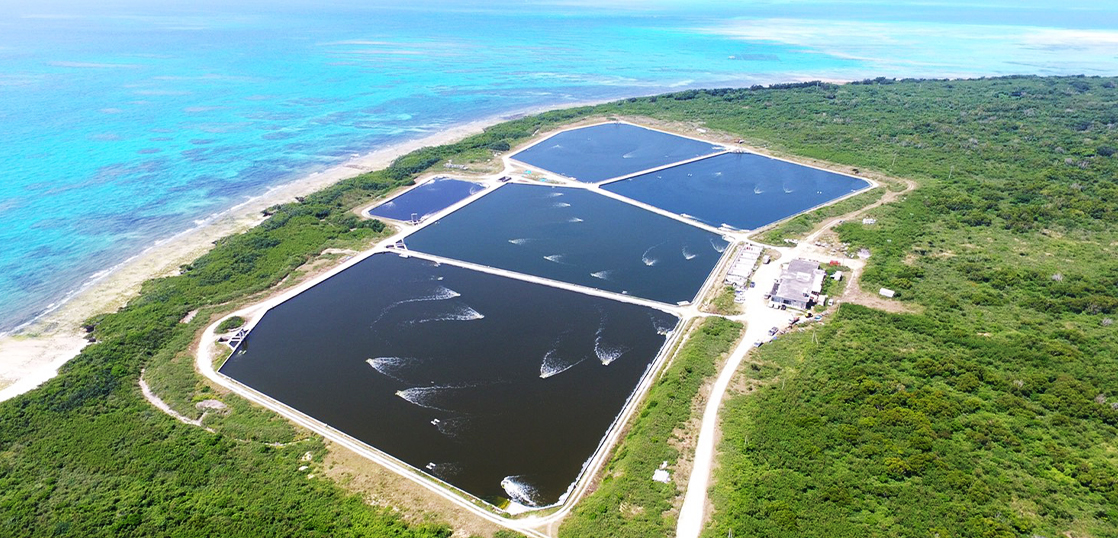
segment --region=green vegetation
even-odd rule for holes
[[[728,316],[738,314],[740,309],[734,301],[735,297],[735,288],[732,286],[724,286],[711,302],[711,311],[716,314]]]
[[[849,267],[841,265],[831,265],[827,263],[822,263],[819,267],[827,272],[827,278],[824,279],[821,292],[821,296],[836,297],[841,296],[845,289],[850,275],[852,271]],[[840,272],[844,275],[842,280],[834,280],[833,276],[836,272]],[[817,309],[825,309],[825,307],[816,306]]]
[[[325,450],[317,439],[302,439],[288,424],[230,395],[216,395],[189,371],[188,345],[209,322],[275,286],[328,246],[366,244],[386,233],[383,223],[361,219],[350,211],[446,160],[462,161],[517,144],[543,129],[590,115],[652,116],[662,120],[696,121],[771,149],[916,180],[920,188],[874,211],[876,226],[848,222],[837,229],[843,242],[872,251],[863,288],[889,287],[922,308],[920,315],[893,315],[846,304],[824,324],[760,348],[763,364],[746,372],[752,379],[780,380],[728,401],[711,536],[885,536],[1118,536],[1118,409],[1118,342],[1112,320],[1118,312],[1118,156],[1118,92],[1115,79],[1015,77],[972,81],[877,81],[841,86],[822,83],[686,92],[542,114],[499,125],[457,143],[413,152],[383,171],[360,175],[294,203],[273,207],[261,227],[219,241],[214,250],[182,268],[182,275],[150,281],[125,309],[92,319],[96,341],[42,388],[0,406],[0,535],[39,536],[177,535],[448,536],[446,527],[405,524],[391,512],[367,506],[329,482],[296,470],[309,450],[312,472]],[[659,536],[670,534],[676,487],[647,479],[660,462],[678,460],[671,436],[691,415],[691,399],[737,331],[709,320],[653,391],[598,488],[560,529],[567,536]],[[196,400],[215,397],[230,406],[228,415],[206,415],[216,434],[178,423],[144,402],[136,385],[140,369],[174,408],[197,415]],[[769,233],[797,234],[837,206]],[[867,204],[878,193],[842,203]],[[193,309],[201,312],[192,322],[179,323]]]
[[[34,392],[0,404],[0,535],[11,536],[291,536],[450,536],[450,529],[442,526],[406,525],[391,511],[370,507],[328,481],[297,470],[308,450],[320,462],[324,446],[316,438],[281,446],[271,444],[295,441],[297,434],[288,423],[229,394],[219,398],[230,407],[228,415],[209,415],[205,424],[215,427],[216,434],[178,423],[143,400],[136,382],[142,367],[149,367],[149,379],[183,414],[199,415],[191,404],[197,399],[214,396],[206,383],[190,377],[188,345],[217,308],[231,308],[274,286],[325,248],[370,241],[385,234],[383,222],[359,219],[349,210],[405,183],[434,163],[501,140],[520,141],[540,128],[586,112],[560,111],[497,126],[484,133],[447,146],[422,149],[400,158],[386,170],[363,174],[292,203],[268,209],[269,219],[253,230],[220,240],[212,251],[181,268],[181,275],[145,282],[140,295],[120,311],[90,320],[96,342],[64,366],[59,376]],[[179,322],[195,308],[204,313],[187,325]]]
[[[855,195],[840,201],[791,218],[777,225],[754,236],[756,240],[771,245],[782,246],[786,239],[801,239],[816,227],[820,223],[828,219],[855,211],[876,202],[882,198],[886,189],[878,187],[869,191]]]
[[[1053,356],[1052,347],[1066,348],[1067,341],[1039,339],[1037,333],[1014,332],[988,336],[923,316],[886,314],[846,304],[832,321],[810,333],[793,334],[762,348],[764,358],[784,383],[768,385],[759,395],[732,397],[725,410],[723,460],[714,500],[719,510],[709,535],[790,536],[1001,536],[1112,535],[1116,518],[1113,443],[1118,412],[1101,396],[1114,382],[1114,371],[1095,373],[1093,352],[1113,360],[1114,344],[1093,340],[1083,356]]]
[[[938,81],[809,88],[792,92],[757,91],[736,102],[763,117],[794,104],[805,112],[785,119],[787,134],[756,133],[789,150],[919,180],[919,189],[875,210],[876,225],[849,222],[838,227],[841,241],[872,251],[862,288],[890,287],[921,308],[922,315],[887,314],[847,303],[824,325],[788,336],[759,350],[769,382],[757,393],[732,397],[725,412],[723,456],[714,494],[716,512],[707,536],[886,536],[1118,536],[1118,410],[1113,401],[1118,388],[1118,342],[1112,320],[1118,305],[1118,219],[1118,160],[1097,150],[1118,139],[1118,93],[1113,79],[1065,78],[1011,78],[976,81]]]
[[[246,320],[239,316],[232,316],[219,324],[216,330],[218,334],[224,333],[243,326]]]
[[[684,424],[693,417],[692,405],[703,382],[716,373],[716,363],[731,350],[741,333],[742,324],[711,316],[697,327],[653,386],[625,438],[619,443],[596,491],[581,502],[560,527],[560,537],[644,537],[673,535],[675,523],[673,504],[681,493],[674,482],[665,484],[651,480],[653,473],[665,460],[673,474],[680,454],[677,448]]]

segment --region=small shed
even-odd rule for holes
[[[885,297],[892,298],[895,296],[895,291],[890,289],[884,288],[879,289],[879,294]]]

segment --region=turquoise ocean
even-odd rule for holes
[[[1018,74],[1118,75],[1118,8],[1086,0],[910,3],[899,2],[533,1],[441,2],[179,1],[109,0],[102,2],[0,1],[0,333],[9,332],[44,314],[112,268],[149,247],[271,188],[338,164],[350,156],[437,133],[457,124],[539,108],[699,87],[721,87],[816,79],[847,80],[871,77],[967,77]]]

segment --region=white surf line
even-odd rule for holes
[[[405,255],[425,260],[459,267],[475,271],[571,291],[651,308],[678,316],[682,316],[682,309],[678,306],[626,294],[618,293],[581,285],[564,282],[527,274],[435,255],[419,251],[408,250]],[[403,251],[387,250],[403,256]]]

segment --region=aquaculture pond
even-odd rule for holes
[[[602,188],[635,200],[715,226],[726,224],[738,229],[754,229],[804,211],[869,186],[865,180],[750,153],[729,153],[606,184]]]
[[[726,248],[727,242],[719,235],[585,189],[516,184],[508,184],[410,235],[404,240],[410,249],[555,280],[627,294],[672,304],[693,299]]]
[[[413,214],[419,219],[442,210],[485,188],[478,183],[448,178],[435,178],[379,205],[368,211],[370,216],[406,221],[411,220]]]
[[[662,311],[395,254],[378,254],[366,259],[267,312],[220,372],[471,494],[498,505],[506,498],[526,507],[558,503],[572,485],[677,324],[677,318]]]
[[[598,182],[722,151],[722,147],[701,141],[622,123],[608,123],[565,131],[550,137],[516,154],[512,158],[532,166],[584,182]]]

